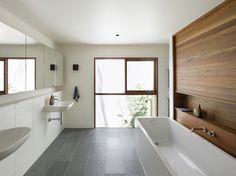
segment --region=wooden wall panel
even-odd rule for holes
[[[236,103],[236,16],[236,1],[231,1],[234,3],[228,4],[235,11],[233,14],[231,10],[226,13],[225,9],[229,9],[222,7],[221,11],[217,13],[221,21],[221,25],[216,25],[210,24],[216,27],[210,30],[206,22],[212,22],[212,18],[216,16],[205,18],[202,23],[198,23],[199,27],[195,24],[190,28],[176,35],[176,90],[177,92],[208,97]],[[222,16],[227,16],[227,19],[223,20]],[[199,31],[204,32],[199,35]],[[198,27],[197,30],[193,27]],[[203,23],[206,26],[201,25]]]
[[[215,28],[235,19],[236,17],[235,10],[235,0],[226,0],[225,2],[221,4],[211,11],[184,28],[177,33],[176,34],[176,39],[177,45],[179,45],[187,41],[189,41],[193,38],[196,38],[202,34],[207,33],[207,31],[215,30]]]
[[[230,132],[221,127],[215,125],[204,120],[193,117],[194,116],[190,113],[182,112],[178,110],[177,109],[176,115],[177,113],[177,119],[176,119],[178,122],[191,129],[192,128],[206,127],[209,131],[213,130],[216,134],[216,136],[214,137],[209,136],[208,134],[200,131],[195,131],[195,133],[196,133],[210,142],[214,144],[220,148],[227,152],[231,155],[235,157],[236,157],[236,134]]]
[[[200,104],[203,111],[203,119],[210,121],[212,121],[216,126],[217,124],[220,126],[225,128],[226,129],[228,128],[229,131],[234,132],[236,133],[236,109],[235,104],[226,103],[221,101],[212,101],[211,99],[207,99],[200,97],[190,96],[186,96],[185,99],[186,99],[184,102],[184,107],[188,107],[188,108],[192,109],[196,108]]]
[[[206,126],[219,134],[213,138],[209,138],[208,135],[199,133],[199,135],[236,157],[236,71],[236,0],[227,0],[202,17],[197,20],[180,31],[173,36],[174,80],[174,107],[181,107],[188,108],[192,110],[200,104],[203,110],[203,115],[202,119],[197,118],[191,113],[187,113],[174,110],[176,120],[189,128]]]

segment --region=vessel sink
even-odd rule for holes
[[[31,129],[27,127],[19,127],[17,128],[13,128],[5,130],[1,130],[0,133],[0,160],[2,160],[18,149],[21,145],[25,144],[24,143],[29,137],[31,133]]]
[[[75,102],[69,101],[58,101],[53,105],[45,105],[44,107],[45,111],[50,112],[63,112],[68,109],[72,107],[74,103]]]

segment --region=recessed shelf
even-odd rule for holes
[[[177,121],[183,125],[190,129],[193,128],[205,127],[209,130],[213,131],[217,134],[216,135],[215,137],[211,137],[206,134],[208,133],[204,133],[200,131],[197,131],[196,133],[205,139],[222,149],[226,151],[233,156],[236,157],[236,143],[231,141],[236,141],[236,135],[234,131],[221,125],[205,119],[203,118],[198,118],[194,116],[191,112],[183,112],[179,110],[176,110],[176,121]],[[228,148],[230,147],[226,147],[230,145],[232,147]]]

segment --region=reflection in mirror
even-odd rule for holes
[[[8,93],[10,94],[25,91],[35,90],[35,58],[25,58],[27,59],[21,58],[9,58],[7,62],[8,62]]]
[[[44,46],[44,84],[45,88],[55,86],[56,84],[56,72],[57,68],[56,66],[55,70],[51,70],[50,66],[54,64],[55,66],[56,64],[56,56],[55,51],[50,48],[46,46]]]
[[[4,92],[4,61],[2,60],[0,60],[0,93],[3,94]]]
[[[62,86],[64,82],[64,64],[63,55],[60,55],[62,54],[56,52],[56,69],[57,67],[56,74],[56,85],[58,86]]]
[[[32,38],[12,28],[5,24],[0,22],[0,94],[11,94],[19,92],[28,91],[45,88],[51,87],[57,85],[63,85],[63,56],[52,49],[44,45]],[[51,70],[50,67],[53,63],[56,67],[55,70]]]
[[[27,64],[25,56],[26,47],[25,42],[26,38],[25,34],[22,33],[12,28],[5,24],[0,22],[0,59],[1,63],[0,74],[0,85],[1,83],[0,90],[1,94],[5,94],[19,92],[28,90],[27,80],[26,75],[27,69],[26,71]],[[33,88],[31,85],[31,89]]]
[[[28,36],[27,37],[27,43],[26,56],[27,58],[31,58],[35,60],[35,65],[31,62],[31,65],[29,65],[30,63],[28,63],[27,69],[29,69],[28,72],[27,77],[29,81],[29,84],[33,82],[35,82],[35,89],[41,89],[45,87],[44,84],[44,45],[40,43],[34,39]],[[29,59],[26,60],[29,61]],[[34,69],[36,70],[33,70]]]

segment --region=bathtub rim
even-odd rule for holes
[[[188,133],[189,133],[192,135],[193,135],[200,140],[205,144],[211,146],[209,147],[213,147],[213,149],[225,155],[226,157],[234,162],[236,162],[236,158],[235,158],[221,149],[215,145],[211,143],[197,134],[190,131],[190,129],[189,129],[180,123],[169,117],[165,116],[154,116],[156,117],[150,116],[152,117],[141,117],[137,118],[136,122],[138,127],[138,129],[139,127],[148,139],[154,149],[160,157],[163,162],[169,171],[173,176],[177,176],[175,172],[170,165],[166,158],[160,151],[152,139],[142,125],[139,119],[149,119],[149,120],[153,119],[157,120],[158,119],[164,119],[169,121],[169,123],[174,123],[174,124],[179,126],[180,127]]]
[[[158,116],[154,117],[153,116],[149,117],[142,117],[138,118],[137,121],[141,126],[141,124],[138,120],[139,119],[147,119],[145,118],[154,119],[158,118],[163,119],[167,119],[172,122],[176,124],[174,125],[178,125],[183,129],[189,133],[193,135],[199,139],[201,140],[208,145],[212,146],[214,148],[223,154],[225,154],[228,158],[229,156],[232,160],[236,161],[236,158],[232,156],[223,150],[221,149],[217,146],[211,143],[197,134],[193,132],[191,132],[191,130],[180,123],[169,117],[165,116]],[[146,132],[144,128],[142,126],[142,129]],[[153,140],[150,138],[149,136],[150,140]],[[146,134],[148,135],[147,132]]]
[[[138,129],[139,127],[145,135],[152,146],[157,153],[160,157],[162,161],[166,167],[168,171],[169,171],[172,176],[177,176],[177,175],[170,165],[166,158],[165,157],[159,150],[154,143],[152,139],[148,134],[147,132],[141,124],[139,120],[140,119],[148,119],[157,118],[157,117],[140,117],[136,119],[136,124],[138,125]],[[159,115],[158,118],[167,118],[165,117],[161,117]],[[141,159],[140,160],[141,162]]]

